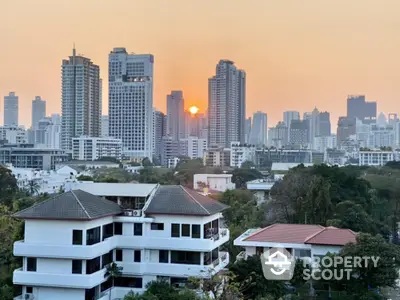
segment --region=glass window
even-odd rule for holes
[[[294,249],[294,256],[297,257],[301,258],[306,257],[310,257],[311,259],[311,250],[305,249]]]
[[[111,224],[103,225],[103,240],[105,240],[105,239],[110,237],[113,236],[113,223],[109,223]]]
[[[112,249],[111,251],[107,253],[102,256],[102,268],[103,268],[109,264],[113,261],[113,254]]]
[[[182,224],[182,237],[190,237],[190,224]]]
[[[139,250],[135,250],[134,253],[134,262],[141,262],[141,251]]]
[[[159,250],[159,262],[162,263],[169,263],[168,252],[167,250]]]
[[[92,245],[100,242],[100,227],[95,227],[97,228],[94,228],[87,230],[86,243],[86,245]]]
[[[138,288],[142,288],[143,286],[143,282],[142,278],[138,277],[117,277],[116,279],[115,277],[114,285],[118,287],[123,287]]]
[[[164,224],[162,223],[151,223],[151,230],[164,230]]]
[[[120,222],[115,222],[114,225],[114,234],[117,235],[122,235],[122,223]]]
[[[82,274],[82,260],[72,260],[72,274]]]
[[[114,250],[116,251],[116,261],[117,261],[121,262],[123,259],[123,253],[122,249],[118,249]]]
[[[26,289],[26,293],[31,293],[32,295],[33,291],[33,287],[27,286]]]
[[[171,237],[180,237],[180,224],[171,224]]]
[[[27,257],[27,271],[36,272],[37,268],[37,258]]]
[[[184,251],[171,251],[171,263],[182,264],[187,264],[200,265],[200,252]]]
[[[96,272],[100,270],[100,257],[98,257],[91,260],[87,260],[86,263],[86,274],[91,274]]]
[[[83,241],[82,232],[82,230],[73,230],[73,236],[72,241],[73,245],[82,245]]]
[[[137,236],[142,236],[143,226],[143,224],[141,223],[134,223],[134,235]]]
[[[194,225],[196,224],[192,225],[192,238],[200,238],[200,225]]]

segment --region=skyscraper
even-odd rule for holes
[[[208,142],[209,146],[230,147],[231,142],[236,142],[245,143],[245,110],[246,103],[245,99],[246,91],[246,72],[237,69],[232,61],[226,60],[220,60],[216,67],[216,75],[209,79],[208,115],[209,119],[209,133]]]
[[[108,137],[109,135],[109,119],[108,115],[103,115],[101,118],[101,136],[104,137]]]
[[[245,120],[245,143],[250,143],[250,137],[252,124],[252,120],[251,117],[250,117]]]
[[[4,125],[7,126],[18,126],[18,113],[19,108],[18,103],[19,101],[18,96],[15,95],[15,92],[10,92],[9,95],[4,97]]]
[[[154,123],[154,153],[156,157],[160,160],[161,160],[161,156],[162,148],[161,149],[162,143],[162,139],[165,135],[166,137],[167,125],[167,119],[166,115],[162,112],[154,109],[153,121]]]
[[[153,152],[153,69],[154,58],[152,54],[128,54],[125,48],[114,48],[109,55],[109,135],[115,138],[122,139],[124,155],[134,159],[141,159],[147,157],[151,160]]]
[[[61,135],[61,145],[62,149],[72,151],[72,138],[84,135],[98,137],[101,132],[101,105],[100,101],[101,97],[100,72],[99,66],[95,65],[90,59],[76,54],[76,50],[73,48],[73,55],[62,61],[62,112]]]
[[[171,91],[171,94],[167,95],[167,135],[173,139],[178,140],[185,137],[185,117],[184,106],[183,91]]]
[[[253,145],[262,146],[266,146],[267,144],[267,132],[268,128],[267,123],[267,114],[260,111],[257,111],[253,116],[253,122],[251,130],[250,139],[249,143]]]
[[[371,124],[376,122],[377,112],[377,102],[367,102],[364,95],[350,95],[347,99],[347,117],[352,118],[356,118],[367,124]]]
[[[330,113],[328,112],[319,112],[319,113],[317,117],[317,123],[316,136],[330,136],[331,134],[331,130]]]
[[[283,120],[287,127],[287,132],[288,136],[287,140],[289,143],[290,139],[290,131],[291,121],[294,120],[300,120],[300,113],[297,111],[286,111],[284,112],[283,113]]]
[[[34,131],[37,128],[39,121],[46,117],[46,102],[43,100],[42,100],[40,96],[36,96],[34,100],[32,100],[32,118],[31,122],[32,122],[31,126]]]

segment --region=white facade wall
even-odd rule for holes
[[[332,149],[336,148],[337,142],[337,140],[336,135],[332,135],[330,136],[318,136],[314,137],[313,142],[313,149],[318,151],[319,152],[325,152],[327,148],[328,149]]]
[[[208,187],[209,189],[217,191],[223,192],[227,190],[235,189],[235,185],[232,181],[232,174],[195,174],[194,177],[194,189],[197,190],[201,189],[199,182],[205,183]]]
[[[84,137],[77,138],[72,138],[72,158],[78,160],[92,161],[104,157],[112,157],[120,160],[122,157],[122,140],[118,139],[108,138]]]
[[[366,165],[371,166],[384,166],[387,162],[391,161],[396,160],[397,156],[394,152],[388,151],[360,151],[359,154],[359,165],[362,166]]]
[[[241,145],[237,143],[231,143],[230,160],[230,166],[236,168],[240,168],[243,163],[247,161],[251,161],[253,162],[255,158],[256,147],[252,146],[247,146]]]
[[[21,144],[29,142],[28,141],[27,131],[22,128],[15,126],[3,126],[1,127],[0,128],[0,140],[6,140],[11,144]]]

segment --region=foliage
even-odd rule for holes
[[[77,177],[77,180],[80,181],[94,181],[93,177],[86,175],[81,175]]]
[[[33,196],[39,194],[40,186],[40,184],[35,180],[29,180],[25,186],[24,187],[24,191],[25,191],[27,195],[29,195]]]
[[[178,184],[178,180],[175,178],[173,173],[170,169],[164,168],[145,167],[139,171],[139,176],[138,181],[141,183],[158,183],[164,185],[171,185]]]
[[[255,168],[255,164],[251,161],[246,160],[248,161],[243,162],[241,166],[242,169],[250,169]]]
[[[134,175],[121,168],[99,168],[92,171],[92,176],[95,182],[116,182],[125,183],[130,182],[135,179]]]
[[[257,170],[256,169],[244,168],[238,168],[233,170],[232,175],[232,182],[236,184],[236,188],[241,189],[245,189],[246,187],[246,182],[262,178],[262,174]]]
[[[153,164],[148,157],[145,157],[142,161],[141,163],[143,167],[149,167],[153,166]]]
[[[106,276],[111,279],[112,283],[111,288],[115,286],[114,285],[114,282],[115,278],[119,277],[122,275],[122,271],[123,267],[119,266],[114,262],[113,262],[106,266]],[[109,295],[109,299],[111,299],[111,289],[110,290]]]
[[[17,180],[12,174],[11,170],[7,169],[6,167],[0,166],[0,204],[3,204],[8,206],[11,205],[13,193],[14,195],[18,190]]]
[[[98,161],[102,161],[111,162],[115,163],[120,164],[120,162],[117,158],[113,157],[109,157],[106,156],[102,157],[96,160]]]
[[[182,158],[179,162],[175,169],[176,173],[175,175],[178,180],[179,184],[193,189],[193,184],[194,174],[219,174],[223,171],[219,168],[210,167],[204,166],[202,159],[197,158],[197,159]]]

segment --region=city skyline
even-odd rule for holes
[[[69,54],[75,41],[78,53],[82,53],[100,66],[102,79],[107,77],[107,54],[115,47],[125,47],[137,53],[151,53],[155,56],[154,107],[166,113],[165,97],[171,89],[184,91],[187,106],[196,105],[203,112],[207,105],[207,80],[214,72],[215,64],[221,59],[230,59],[247,72],[247,117],[259,110],[267,113],[270,127],[280,120],[283,111],[296,110],[302,113],[316,106],[321,111],[330,111],[333,127],[337,124],[338,117],[346,114],[346,99],[349,94],[365,94],[369,100],[378,102],[378,112],[399,113],[396,103],[400,97],[400,91],[396,86],[400,76],[396,70],[400,68],[400,61],[397,56],[400,49],[400,43],[394,37],[400,34],[399,20],[396,19],[400,8],[398,1],[387,1],[383,4],[375,1],[337,1],[330,5],[313,1],[299,4],[294,1],[275,3],[256,1],[251,5],[229,2],[232,11],[229,16],[220,14],[227,1],[216,2],[205,1],[191,5],[183,1],[179,2],[174,10],[158,1],[152,3],[126,2],[124,11],[134,10],[144,12],[135,17],[137,22],[154,25],[136,29],[118,8],[108,4],[94,6],[89,3],[80,4],[80,11],[73,9],[74,5],[65,6],[61,12],[53,2],[42,0],[46,9],[38,10],[30,2],[19,8],[12,1],[2,5],[0,12],[0,38],[7,46],[0,50],[0,100],[14,90],[19,97],[21,124],[29,127],[31,120],[30,103],[35,95],[41,95],[47,102],[49,113],[61,113],[60,72],[59,61]],[[107,81],[103,85],[103,114],[107,114],[108,100]],[[112,12],[120,12],[111,31],[107,20]],[[29,58],[29,67],[24,66],[22,74],[19,57]],[[86,26],[88,20],[84,17],[89,11],[93,16],[91,26]],[[179,22],[164,22],[179,14]],[[71,17],[76,21],[72,24],[65,26]],[[34,34],[26,31],[26,23],[31,30]],[[11,22],[17,18],[23,21]],[[3,124],[3,111],[0,115]],[[40,69],[40,76],[35,75]]]

